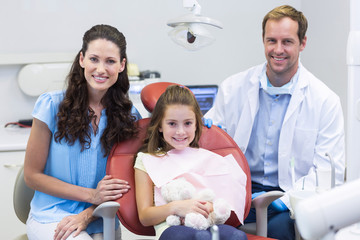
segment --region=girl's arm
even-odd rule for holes
[[[115,200],[122,196],[122,194],[128,191],[128,186],[126,181],[111,178],[111,176],[105,176],[98,184],[97,188],[95,189],[86,188],[67,183],[48,175],[44,174],[44,170],[49,152],[50,143],[52,136],[51,132],[46,124],[38,119],[34,118],[32,127],[26,151],[24,166],[24,177],[27,185],[31,188],[44,193],[61,198],[91,203],[97,205],[105,201]]]
[[[147,173],[141,170],[135,168],[135,182],[136,196],[137,208],[140,222],[145,226],[151,226],[156,225],[166,220],[166,217],[170,215],[177,215],[183,217],[188,213],[192,212],[199,213],[203,215],[207,218],[211,210],[209,204],[205,202],[197,200],[192,199],[188,200],[175,201],[161,206],[154,206],[154,186],[152,181]]]

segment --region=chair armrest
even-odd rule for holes
[[[252,200],[252,205],[250,205],[256,209],[256,235],[266,237],[267,235],[267,209],[270,204],[275,200],[283,196],[285,192],[277,191],[270,191],[256,197]]]
[[[278,191],[269,191],[254,198],[252,201],[251,207],[255,208],[255,209],[259,208],[263,208],[263,207],[267,208],[273,201],[283,196],[284,194],[284,192]]]
[[[98,217],[102,217],[103,219],[103,228],[104,240],[111,240],[115,239],[115,218],[118,208],[119,210],[120,205],[119,203],[112,201],[108,201],[110,202],[105,202],[96,207],[93,212],[93,216]]]

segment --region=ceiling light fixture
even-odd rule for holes
[[[168,33],[174,42],[184,47],[189,50],[197,50],[209,45],[215,41],[215,39],[205,27],[205,25],[216,27],[221,29],[223,28],[222,23],[214,19],[207,17],[201,15],[201,7],[196,0],[183,0],[183,6],[191,11],[190,13],[168,21],[167,25],[174,28]]]

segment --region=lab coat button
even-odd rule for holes
[[[241,145],[240,149],[244,154],[245,149],[246,148],[242,146]]]

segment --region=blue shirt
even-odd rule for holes
[[[45,168],[44,173],[59,179],[65,182],[83,187],[95,189],[98,183],[106,174],[106,170],[107,156],[104,157],[100,140],[103,132],[107,124],[107,117],[104,109],[102,110],[96,135],[91,130],[91,144],[90,148],[81,151],[81,146],[78,140],[72,145],[67,144],[64,139],[59,142],[54,141],[54,134],[57,130],[56,114],[58,113],[58,108],[64,96],[64,92],[60,91],[56,91],[42,94],[38,99],[35,105],[32,115],[35,118],[47,124],[52,134],[52,138],[49,148],[49,152]],[[30,213],[35,220],[41,223],[60,222],[65,216],[77,214],[81,212],[93,204],[59,198],[35,190],[34,196],[31,202],[31,209]],[[103,232],[102,218],[99,218],[88,225],[87,232],[90,234]],[[133,108],[132,112],[136,115],[137,110]]]
[[[291,98],[292,91],[298,79],[298,71],[288,84],[283,86],[285,87],[292,86],[288,94],[271,95],[266,92],[266,87],[263,86],[264,82],[267,86],[271,86],[264,69],[262,76],[263,80],[260,84],[259,95],[259,109],[254,120],[254,122],[247,150],[246,150],[245,155],[248,161],[251,172],[251,177],[252,181],[268,186],[272,186],[276,187],[279,186],[278,181],[278,157],[279,139],[283,121]]]

